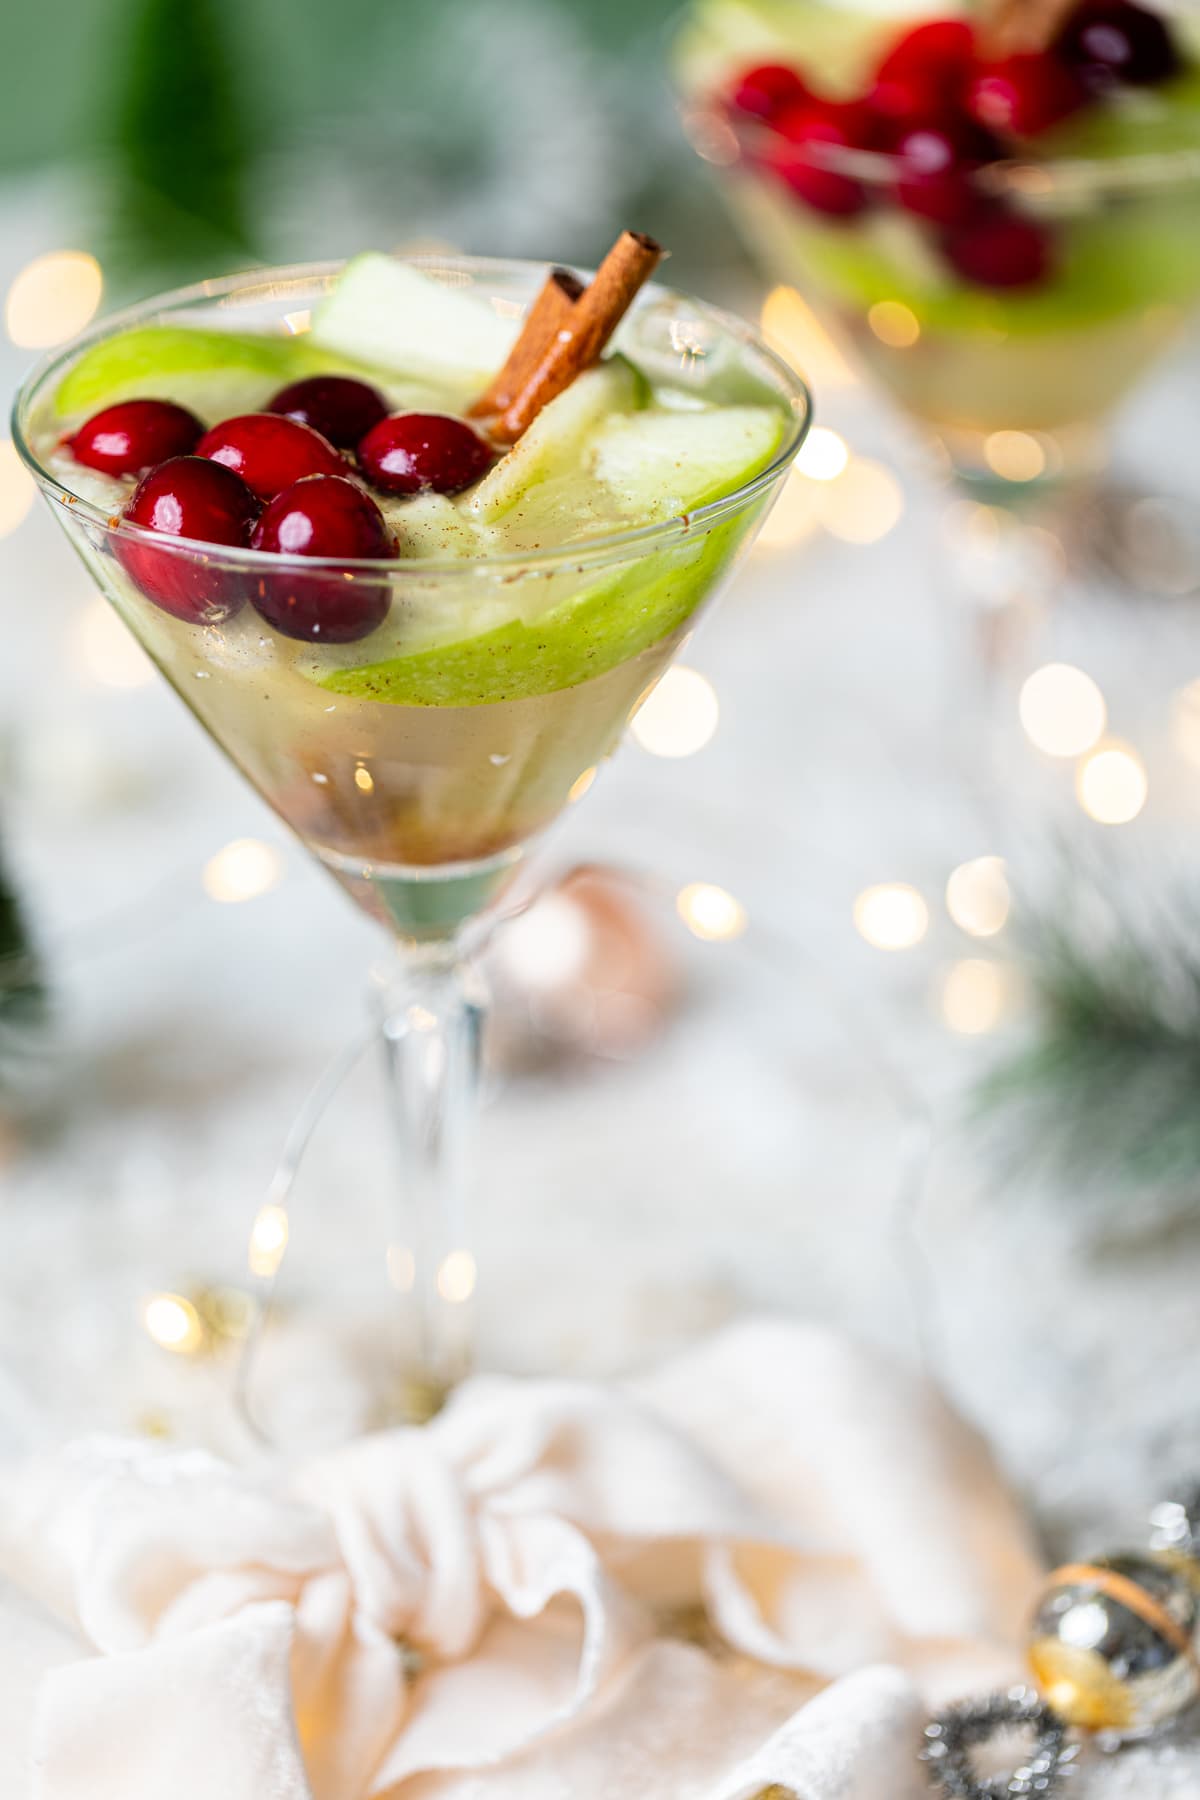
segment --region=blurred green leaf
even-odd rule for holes
[[[48,1016],[48,998],[40,962],[27,931],[24,916],[15,889],[0,865],[0,1094],[24,1073]]]
[[[114,110],[115,189],[108,259],[118,272],[136,268],[143,290],[150,271],[157,281],[210,275],[246,261],[253,249],[246,204],[254,145],[250,124],[251,108],[239,90],[234,15],[228,0],[137,0],[124,53],[117,61]]]

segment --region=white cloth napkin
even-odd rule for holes
[[[0,1476],[0,1565],[13,1583],[70,1624],[75,1658],[45,1673],[36,1692],[31,1745],[33,1800],[435,1800],[629,1800],[746,1800],[777,1783],[804,1800],[916,1800],[928,1790],[914,1758],[925,1700],[1015,1674],[1020,1623],[1038,1572],[1022,1522],[982,1444],[926,1383],[817,1329],[758,1322],[731,1329],[644,1380],[621,1387],[480,1377],[425,1429],[384,1432],[302,1465],[241,1472],[205,1454],[119,1440],[89,1440]]]

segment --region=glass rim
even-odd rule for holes
[[[728,493],[693,510],[656,523],[601,534],[543,550],[511,550],[462,558],[401,556],[389,559],[297,557],[173,536],[126,522],[76,493],[43,464],[26,437],[25,418],[47,381],[85,350],[154,314],[207,300],[225,301],[242,290],[266,296],[282,286],[301,286],[338,273],[349,258],[283,265],[264,265],[162,292],[118,310],[45,354],[22,381],[12,405],[11,430],[14,447],[44,494],[72,517],[89,521],[110,537],[192,557],[218,567],[249,570],[346,571],[392,581],[408,576],[467,576],[473,574],[581,570],[613,560],[622,561],[663,546],[698,538],[769,490],[792,462],[811,427],[814,408],[809,384],[750,324],[725,310],[653,281],[642,288],[633,310],[653,299],[679,299],[761,358],[778,378],[780,407],[789,424],[782,443],[764,469]],[[548,273],[557,263],[429,252],[393,256],[394,260],[419,267],[482,275]],[[581,279],[595,272],[578,268]]]

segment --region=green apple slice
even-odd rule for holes
[[[517,319],[500,317],[487,301],[471,290],[449,285],[380,253],[367,253],[350,260],[333,290],[315,311],[311,334],[314,344],[388,369],[457,383],[465,393],[481,387],[503,364],[520,328]]]
[[[141,397],[161,398],[193,406],[202,395],[209,416],[221,402],[221,387],[240,396],[249,390],[266,398],[281,385],[308,371],[298,339],[271,338],[170,326],[144,326],[105,339],[84,354],[68,372],[57,389],[54,406],[60,415],[83,413],[118,400]]]
[[[321,685],[329,691],[384,703],[420,706],[473,706],[517,699],[572,687],[611,670],[679,630],[713,590],[750,521],[740,515],[703,534],[655,552],[602,577],[530,622],[515,617],[475,636],[327,676]]]
[[[577,458],[588,436],[607,415],[629,412],[646,404],[651,390],[645,377],[623,356],[614,356],[579,375],[562,393],[545,406],[515,445],[500,459],[473,490],[465,504],[480,520],[493,522],[508,512],[532,486],[568,469]]]
[[[346,372],[377,379],[379,374],[311,343],[307,335],[292,337],[256,335],[165,325],[138,327],[97,343],[74,364],[57,388],[54,404],[59,417],[87,414],[115,401],[140,397],[170,400],[189,407],[208,423],[264,406],[281,386],[315,373]],[[410,383],[405,390],[388,381],[389,398],[398,405],[420,406],[445,403],[433,389]]]
[[[726,406],[689,414],[658,411],[612,417],[599,428],[589,456],[592,473],[608,488],[621,512],[640,522],[651,523],[693,510],[738,489],[766,466],[782,441],[786,422],[779,408],[764,406]]]
[[[494,546],[488,529],[467,516],[447,496],[428,492],[394,504],[383,503],[382,509],[389,526],[395,535],[400,556],[438,560],[470,559],[485,556]]]

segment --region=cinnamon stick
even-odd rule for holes
[[[981,41],[988,54],[999,57],[1028,52],[1039,53],[1048,49],[1079,0],[993,0],[981,19]]]
[[[520,334],[503,368],[499,371],[487,390],[471,408],[469,417],[497,417],[508,409],[517,393],[523,389],[559,331],[569,326],[575,303],[584,291],[585,284],[569,270],[556,268],[550,274],[527,314]]]
[[[478,416],[488,416],[490,433],[499,443],[514,444],[540,411],[581,373],[597,361],[635,296],[663,257],[663,250],[652,238],[626,230],[611,249],[589,285],[573,295],[553,275],[540,294],[507,361],[473,411]],[[553,283],[558,297],[549,294]]]

